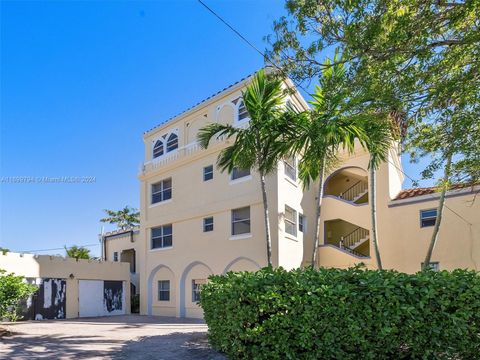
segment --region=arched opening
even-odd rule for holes
[[[333,220],[325,221],[325,244],[332,245],[360,257],[370,257],[370,235],[369,230],[366,229],[341,219],[337,219]]]
[[[171,133],[168,138],[166,146],[166,151],[167,153],[172,151],[178,148],[178,138],[177,134],[173,133]]]
[[[324,187],[324,195],[334,196],[346,201],[356,204],[363,204],[368,203],[368,174],[364,169],[357,167],[346,167],[348,168],[343,168],[336,171],[327,178]]]
[[[258,263],[251,259],[244,257],[239,257],[233,260],[228,264],[223,272],[225,274],[230,271],[249,271],[253,272],[259,270],[261,267]]]
[[[203,312],[197,302],[198,300],[199,290],[202,284],[206,283],[209,276],[213,274],[212,270],[205,264],[199,261],[195,261],[187,266],[183,272],[179,283],[180,289],[180,317],[203,318]]]
[[[176,316],[175,306],[176,301],[175,292],[176,294],[175,277],[173,271],[167,266],[162,264],[155,267],[151,272],[148,278],[147,285],[147,311],[148,315]]]
[[[154,145],[153,150],[153,158],[156,158],[162,156],[164,153],[164,145],[162,141],[161,140],[157,140]]]

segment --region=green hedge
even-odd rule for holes
[[[209,338],[213,347],[226,354],[231,359],[480,359],[480,275],[472,271],[457,270],[452,272],[421,272],[412,275],[391,271],[378,271],[364,270],[357,267],[345,270],[333,269],[287,271],[280,269],[265,268],[255,273],[242,272],[210,277],[210,282],[201,288],[201,303],[209,330]]]

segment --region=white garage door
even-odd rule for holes
[[[104,290],[104,286],[103,281],[99,280],[79,280],[79,317],[87,317],[104,316],[104,296],[103,294]]]
[[[122,281],[85,280],[79,280],[79,317],[89,317],[115,315],[125,314],[125,298],[124,285]]]

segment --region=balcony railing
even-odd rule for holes
[[[363,242],[363,240],[367,239],[369,236],[369,231],[363,228],[359,227],[358,226],[355,230],[350,233],[346,235],[341,237],[340,243],[340,247],[343,248],[347,248],[352,250],[354,249]]]
[[[368,191],[368,183],[365,181],[360,180],[339,195],[339,197],[345,200],[349,201],[354,202],[360,198],[362,196]]]

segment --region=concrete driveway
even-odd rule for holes
[[[150,316],[128,315],[121,316],[50,321],[32,321],[0,324],[11,332],[10,336],[0,338],[0,359],[7,359],[163,359],[207,359],[218,360],[226,358],[209,348],[206,335],[207,327],[201,320],[183,319]]]

